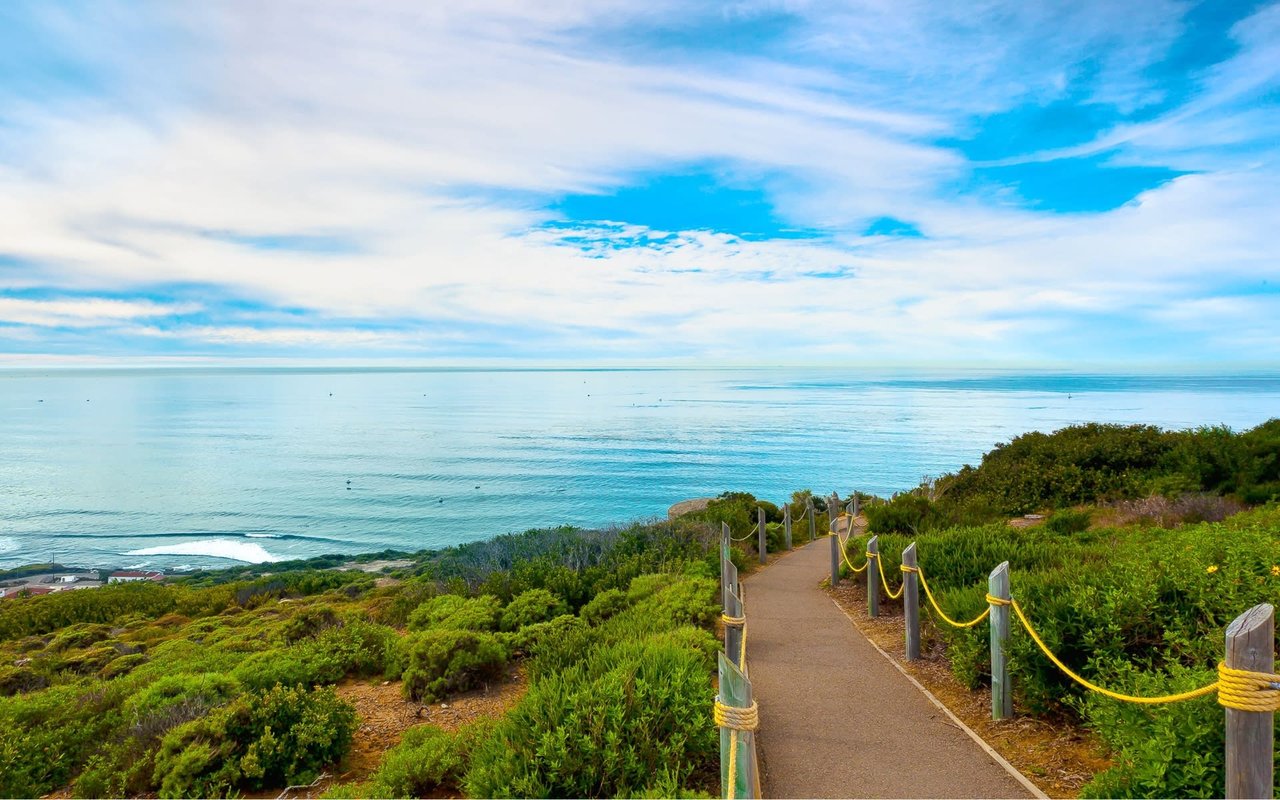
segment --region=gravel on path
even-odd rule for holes
[[[766,568],[744,580],[748,638],[747,662],[761,721],[757,735],[764,796],[796,798],[930,798],[1031,797],[1027,790],[877,651],[834,604],[819,584],[829,573],[829,542],[821,539],[773,561]]]

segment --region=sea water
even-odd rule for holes
[[[992,446],[1029,430],[1047,431],[1083,421],[1146,423],[1173,428],[1225,424],[1240,430],[1280,415],[1280,375],[1182,377],[943,372],[930,374],[804,369],[708,370],[465,370],[138,369],[0,371],[0,567],[53,559],[68,565],[195,568],[343,553],[434,548],[531,528],[561,525],[597,526],[662,516],[675,501],[740,489],[779,502],[796,490],[889,493],[979,460]]]

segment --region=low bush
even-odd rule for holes
[[[476,687],[484,682],[499,679],[508,658],[507,649],[494,634],[480,631],[441,629],[425,631],[411,635],[405,642],[407,662],[403,675],[403,690],[406,697],[427,702],[439,700],[451,692],[461,691]]]
[[[252,788],[310,782],[324,765],[337,761],[346,752],[356,725],[355,711],[328,688],[311,691],[296,687],[277,686],[267,691],[246,695],[204,717],[179,726],[164,736],[155,758],[155,781],[162,797],[221,796],[240,786]]]
[[[544,796],[578,797],[622,796],[642,791],[667,770],[673,777],[672,784],[683,785],[714,763],[718,740],[713,726],[707,725],[705,707],[710,700],[709,667],[706,655],[668,641],[658,640],[611,647],[594,653],[584,663],[536,682],[518,706],[496,725],[493,735],[478,745],[466,774],[465,789],[470,796]]]
[[[1092,519],[1092,513],[1087,510],[1078,510],[1064,509],[1054,513],[1045,524],[1046,529],[1058,534],[1067,534],[1083,532],[1088,529]]]
[[[501,629],[508,632],[517,630],[525,626],[548,621],[567,612],[567,607],[563,600],[546,589],[530,589],[516,596],[501,613]]]
[[[411,630],[444,629],[478,631],[491,631],[497,628],[500,611],[500,601],[492,595],[483,595],[473,598],[467,598],[454,594],[444,594],[426,601],[409,615],[408,626]]]

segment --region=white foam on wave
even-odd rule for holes
[[[158,546],[130,551],[124,555],[139,556],[174,555],[183,556],[204,556],[221,558],[251,563],[262,563],[282,561],[283,557],[273,555],[260,545],[255,543],[225,539],[213,539],[211,540],[200,540],[179,544]]]
[[[267,538],[272,539],[281,538],[281,536],[277,534],[265,533],[246,533],[243,535],[247,538]]]
[[[0,537],[0,553],[6,553],[15,551],[20,548],[16,539],[11,537]]]

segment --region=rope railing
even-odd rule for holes
[[[759,523],[757,523],[749,532],[740,537],[729,537],[733,541],[745,541],[758,532],[759,528]]]
[[[989,617],[993,608],[1010,607],[1020,624],[1047,659],[1071,680],[1091,691],[1119,701],[1137,704],[1153,705],[1174,703],[1206,696],[1217,691],[1219,704],[1235,710],[1270,712],[1280,711],[1280,675],[1232,668],[1223,663],[1218,664],[1218,680],[1191,690],[1156,696],[1129,695],[1105,688],[1086,679],[1071,669],[1050,649],[1029,619],[1021,604],[1014,598],[1006,598],[987,593],[984,599],[989,606],[974,619],[964,622],[955,620],[945,613],[931,590],[922,568],[900,565],[904,579],[895,593],[889,586],[879,553],[866,550],[867,562],[856,569],[848,559],[844,546],[840,550],[848,567],[856,574],[866,570],[872,560],[876,561],[881,585],[890,599],[899,599],[906,590],[906,575],[916,575],[936,615],[950,626],[963,629],[975,626]]]
[[[866,561],[860,568],[852,564],[847,553],[847,541],[840,538],[833,524],[831,585],[838,584],[841,561],[854,575],[866,571],[867,607],[869,616],[878,616],[880,588],[892,599],[904,598],[906,658],[912,660],[920,658],[920,588],[939,621],[959,629],[971,628],[987,620],[990,625],[992,718],[998,720],[1014,715],[1008,648],[1014,619],[1027,634],[1044,657],[1067,678],[1090,692],[1121,702],[1150,706],[1178,703],[1216,694],[1217,703],[1225,709],[1225,785],[1223,795],[1228,798],[1271,797],[1274,783],[1274,714],[1280,710],[1280,674],[1274,673],[1274,607],[1263,602],[1238,616],[1225,630],[1225,658],[1217,664],[1217,680],[1188,690],[1157,695],[1126,694],[1094,683],[1070,668],[1046,643],[1019,600],[1011,593],[1008,561],[992,570],[985,595],[986,608],[976,617],[968,621],[955,620],[944,611],[918,562],[915,542],[904,549],[900,569],[903,579],[896,591],[889,585],[876,535],[866,542]],[[874,575],[868,570],[873,559],[878,564]]]

